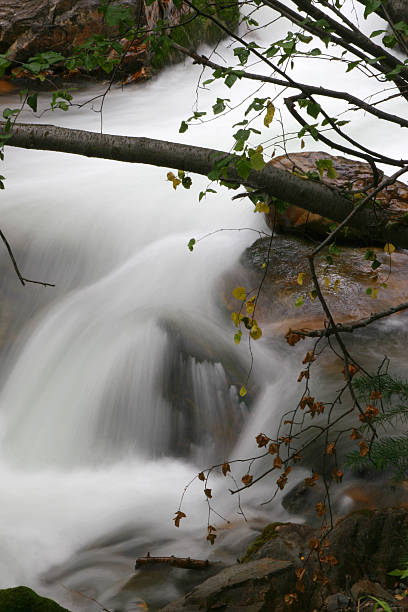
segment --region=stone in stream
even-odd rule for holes
[[[305,180],[323,180],[325,184],[344,192],[351,191],[355,192],[355,200],[364,197],[365,190],[369,189],[373,182],[373,177],[370,165],[360,161],[352,160],[339,156],[334,156],[324,152],[303,152],[299,153],[291,153],[274,158],[270,164],[277,168],[305,177]],[[269,227],[273,227],[276,211],[278,230],[295,233],[305,236],[323,238],[327,236],[334,221],[313,213],[302,208],[302,201],[295,205],[289,205],[284,212],[277,212],[272,205],[270,213],[266,215]],[[392,221],[408,213],[408,186],[400,181],[396,181],[391,185],[385,188],[376,197],[376,204],[386,209]],[[359,231],[350,227],[347,231],[341,231],[338,239],[362,243]],[[337,177],[329,178],[326,171],[322,170],[322,175],[320,179],[318,168],[319,159],[331,163]],[[379,179],[383,178],[382,172]]]

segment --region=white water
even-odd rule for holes
[[[98,609],[93,603],[71,593],[74,588],[107,604],[132,574],[134,558],[145,553],[208,556],[205,538],[206,504],[199,486],[192,487],[182,508],[188,516],[177,531],[170,520],[186,483],[218,453],[223,458],[222,441],[214,442],[227,421],[237,442],[235,457],[254,450],[250,436],[272,425],[290,404],[296,360],[261,342],[255,346],[255,381],[260,389],[241,442],[238,435],[247,411],[235,391],[242,380],[231,380],[221,362],[228,356],[244,371],[250,363],[244,346],[234,346],[232,326],[218,302],[217,282],[256,236],[246,232],[220,233],[199,244],[191,254],[186,247],[188,240],[219,228],[262,227],[262,219],[243,201],[233,202],[227,190],[198,203],[197,194],[208,182],[195,176],[192,189],[174,192],[163,169],[78,158],[66,155],[8,149],[3,172],[8,177],[0,226],[14,245],[25,276],[56,283],[56,289],[30,286],[20,289],[13,274],[3,282],[4,296],[17,295],[18,312],[13,313],[15,340],[3,357],[1,404],[0,480],[3,492],[0,516],[0,587],[26,584],[55,597],[71,609]],[[230,116],[178,135],[180,121],[191,115],[197,71],[194,67],[180,65],[163,72],[160,77],[142,86],[112,92],[104,109],[104,131],[183,141],[226,149],[231,145]],[[89,109],[45,116],[45,120],[67,126],[98,130],[99,116]],[[193,354],[185,360],[175,338],[186,337],[205,344],[219,359],[212,363]],[[171,401],[172,391],[182,392],[184,379],[194,401],[188,426]],[[252,85],[242,82],[236,92],[218,84],[204,96],[204,105],[212,103],[216,95],[239,99],[253,91]],[[170,579],[153,601],[167,601],[181,593]],[[237,519],[235,505],[224,493],[216,508]],[[402,145],[388,130],[383,139],[389,153],[400,151]],[[378,129],[368,132],[375,120],[367,119],[364,135],[367,143],[378,141]],[[317,62],[302,67],[302,80],[315,79]],[[331,66],[329,77],[335,87],[345,69]],[[123,610],[131,610],[136,595],[122,597]],[[261,514],[254,500],[248,510],[250,518]],[[268,512],[280,517],[278,504]],[[359,77],[352,76],[358,94]],[[175,450],[185,458],[170,458]],[[233,120],[240,121],[239,108]],[[262,95],[273,95],[265,87]]]

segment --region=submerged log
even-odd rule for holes
[[[172,556],[166,557],[153,557],[148,553],[146,557],[141,557],[136,560],[135,569],[139,569],[145,566],[153,565],[158,564],[165,564],[184,569],[202,569],[210,566],[210,562],[207,560],[200,560],[188,558],[184,558]]]

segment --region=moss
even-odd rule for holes
[[[240,563],[245,563],[251,561],[254,555],[259,551],[261,547],[269,541],[277,537],[276,528],[284,523],[278,522],[274,522],[269,524],[265,527],[260,535],[249,547],[246,552],[244,556],[240,559]]]
[[[69,611],[50,599],[41,597],[35,593],[32,589],[24,586],[19,586],[19,587],[0,590],[0,612],[69,612]]]

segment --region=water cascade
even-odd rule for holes
[[[254,345],[253,395],[247,403],[237,393],[251,361],[245,347],[234,346],[232,325],[217,292],[217,284],[256,236],[253,232],[220,232],[199,243],[192,254],[187,248],[187,241],[221,228],[263,228],[263,221],[245,201],[233,201],[226,189],[198,203],[197,194],[208,183],[203,177],[194,177],[192,190],[173,190],[164,169],[7,148],[4,169],[8,184],[2,203],[2,230],[8,235],[25,276],[57,284],[55,288],[20,287],[3,254],[2,306],[6,329],[1,328],[0,453],[0,480],[3,492],[0,519],[0,587],[26,584],[54,597],[73,610],[94,610],[92,602],[72,594],[77,589],[106,603],[133,574],[134,557],[146,553],[209,556],[205,536],[206,507],[201,488],[193,486],[186,499],[187,521],[176,531],[171,520],[184,486],[201,468],[254,447],[250,437],[267,425],[270,429],[295,395],[292,382],[298,367],[298,351],[288,352],[282,341]],[[197,69],[189,64],[173,66],[145,85],[114,90],[106,100],[103,118],[105,132],[161,138],[223,148],[230,146],[231,116],[240,117],[240,107],[224,119],[211,122],[182,135],[177,132],[181,121],[191,115],[197,76]],[[100,117],[90,106],[45,115],[35,121],[98,131]],[[280,506],[261,511],[257,505],[260,490],[248,501],[250,515],[282,516]],[[167,601],[181,592],[175,583],[166,581],[156,603]],[[227,96],[221,82],[210,91],[200,92],[203,106],[212,104],[215,95]],[[255,89],[243,81],[238,91],[228,91],[232,106]],[[218,508],[236,518],[234,501],[223,497]],[[313,81],[315,63],[306,59],[301,79]],[[343,68],[331,64],[327,82],[335,83]],[[383,136],[390,153],[398,150],[399,143],[389,134]],[[268,28],[268,38],[279,35],[286,26],[281,22]],[[94,89],[77,93],[83,102],[97,93]],[[261,29],[253,35],[260,45],[265,35]],[[122,607],[131,611],[131,600],[123,596]],[[147,585],[141,596],[158,590]],[[6,98],[3,105],[12,107],[13,99]],[[22,119],[34,120],[28,112]]]

